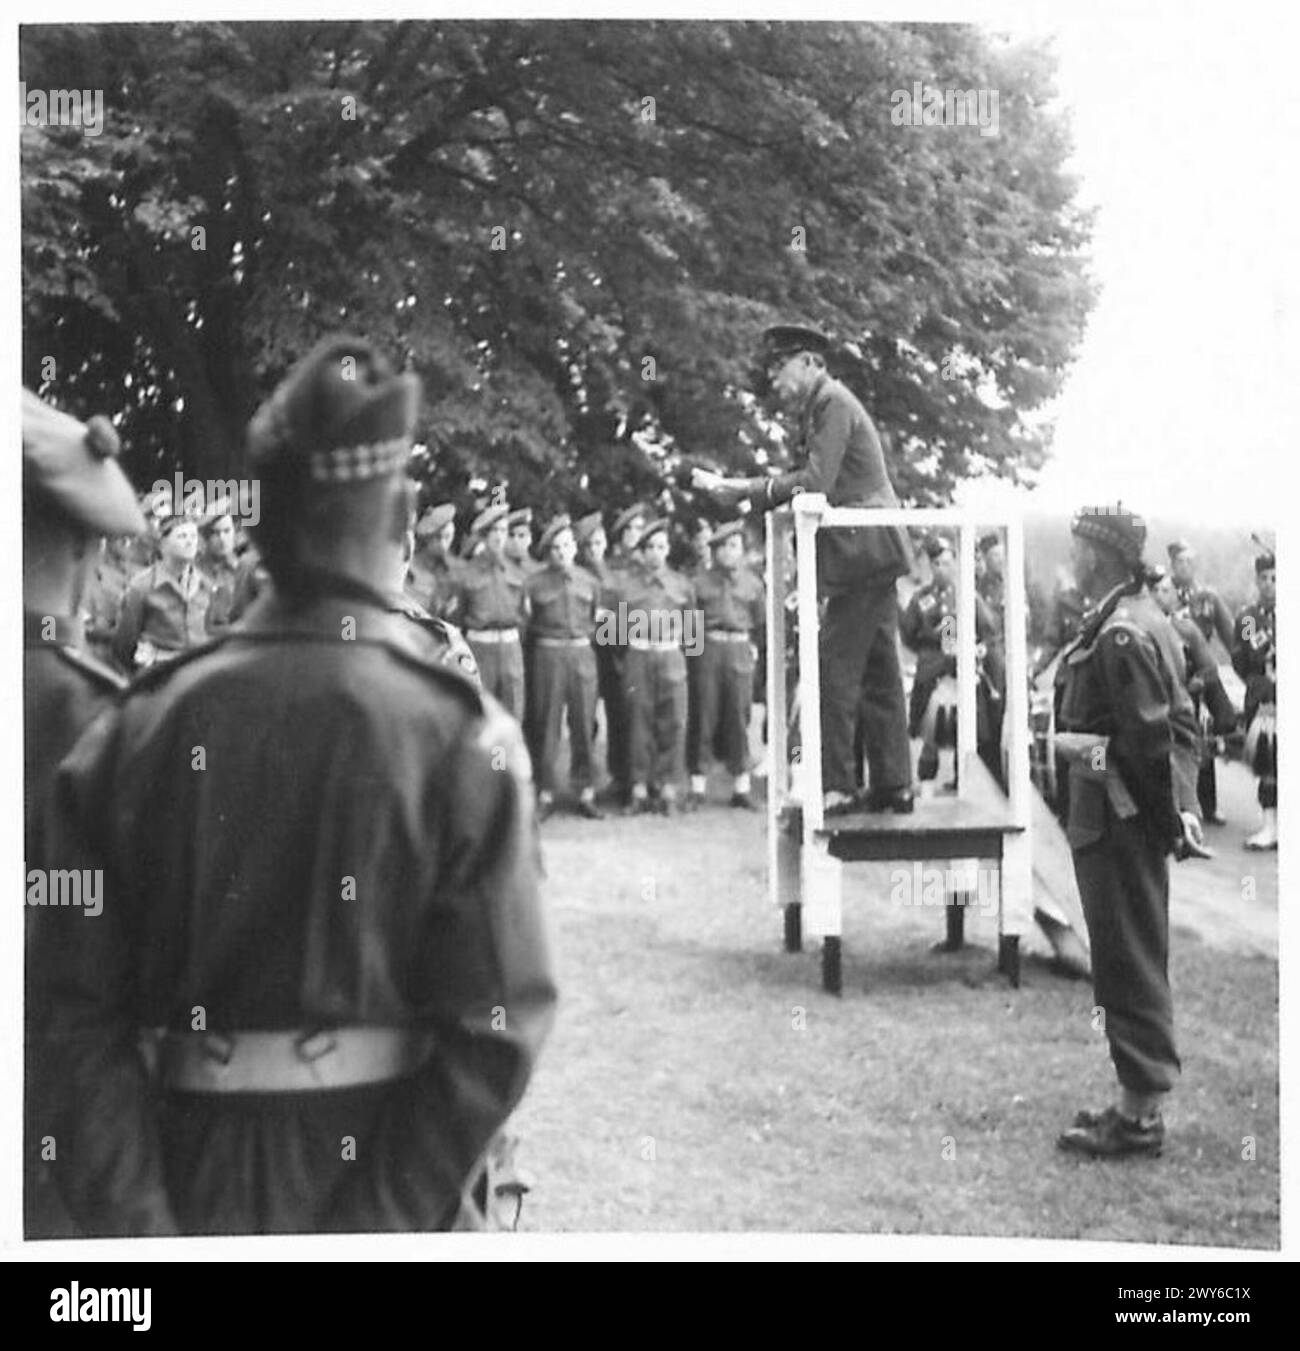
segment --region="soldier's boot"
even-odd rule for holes
[[[1262,808],[1263,824],[1261,830],[1246,840],[1245,845],[1246,849],[1259,851],[1276,850],[1278,846],[1277,815],[1276,808]]]

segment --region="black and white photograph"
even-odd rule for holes
[[[918,13],[739,7],[554,12],[426,5],[373,13],[307,4],[190,20],[176,12],[25,12],[13,26],[21,118],[13,208],[22,455],[9,576],[22,582],[21,688],[22,926],[9,945],[16,1159],[6,1247],[25,1256],[231,1250],[274,1256],[250,1241],[330,1236],[325,1258],[372,1241],[410,1255],[576,1241],[584,1259],[688,1258],[700,1235],[734,1238],[733,1254],[799,1256],[801,1238],[874,1259],[1225,1260],[1231,1269],[1283,1254],[1279,861],[1292,844],[1280,813],[1277,616],[1300,431],[1296,23],[1262,5],[965,5]],[[1105,1306],[1117,1321],[1250,1321],[1227,1288],[1152,1302],[1139,1274]],[[149,1321],[142,1309],[72,1286],[53,1297],[52,1321]]]

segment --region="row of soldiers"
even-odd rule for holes
[[[539,812],[544,819],[557,808],[561,733],[566,720],[571,754],[570,777],[579,816],[598,818],[594,740],[598,700],[604,707],[608,780],[603,798],[638,813],[695,809],[704,799],[707,767],[715,753],[731,775],[731,805],[752,810],[748,729],[755,668],[764,620],[764,584],[746,562],[743,521],[734,520],[694,536],[694,555],[681,570],[669,566],[671,521],[638,504],[620,512],[607,532],[599,511],[574,519],[562,513],[548,522],[534,545],[532,510],[499,503],[487,506],[472,520],[462,557],[456,554],[454,505],[442,502],[426,510],[418,524],[406,590],[430,614],[459,626],[475,655],[483,686],[524,724],[538,786]],[[682,799],[678,789],[689,770],[689,790]]]

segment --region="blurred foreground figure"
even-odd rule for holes
[[[87,654],[77,613],[100,552],[101,537],[131,535],[146,528],[129,481],[116,462],[120,443],[108,420],[96,416],[88,426],[23,390],[24,706],[24,851],[27,870],[52,870],[63,866],[45,848],[40,824],[56,767],[83,729],[110,703],[126,682],[107,666]],[[78,1232],[59,1201],[53,1181],[58,1152],[53,1087],[39,1035],[50,1014],[41,997],[47,986],[38,965],[28,962],[25,1079],[24,1232],[28,1238],[71,1236]],[[37,927],[48,923],[51,912],[42,908],[26,909],[29,954],[38,939]],[[29,887],[28,900],[38,894]]]
[[[482,1227],[489,1200],[485,1155],[524,1090],[552,1019],[555,994],[540,913],[526,756],[515,725],[461,676],[430,657],[426,635],[392,604],[415,488],[403,474],[420,393],[415,377],[395,374],[367,343],[341,337],[322,344],[291,373],[250,425],[250,457],[263,489],[258,544],[272,583],[235,631],[141,675],[114,712],[96,723],[60,768],[53,790],[50,851],[68,867],[103,869],[103,912],[92,922],[67,908],[47,916],[51,1052],[68,1088],[56,1174],[72,1215],[94,1235],[410,1230]],[[157,1058],[156,1089],[144,1050]]]
[[[1090,941],[1096,1004],[1104,1011],[1104,1026],[1120,1088],[1120,1102],[1100,1112],[1082,1111],[1057,1142],[1062,1149],[1098,1156],[1160,1153],[1165,1139],[1161,1103],[1180,1075],[1168,973],[1168,854],[1204,856],[1196,793],[1198,731],[1190,697],[1182,683],[1183,655],[1173,628],[1144,589],[1145,524],[1131,513],[1117,507],[1084,509],[1074,519],[1074,570],[1082,593],[1095,604],[1058,667],[1057,745],[1069,760],[1068,833]]]

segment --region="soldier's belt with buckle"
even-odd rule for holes
[[[429,1034],[401,1028],[353,1027],[322,1030],[315,1033],[268,1031],[165,1033],[158,1048],[158,1065],[163,1083],[171,1090],[218,1093],[270,1093],[337,1089],[398,1079],[412,1073],[428,1060],[434,1046]]]
[[[587,637],[558,637],[538,636],[536,641],[539,646],[557,648],[577,648],[591,646],[591,639]]]
[[[672,651],[680,648],[680,643],[669,640],[645,640],[628,638],[628,647],[640,651]]]
[[[519,641],[519,632],[516,627],[493,629],[465,629],[465,635],[470,641],[480,643],[503,643]]]
[[[705,630],[705,639],[723,642],[747,642],[751,639],[748,631],[720,630]]]

